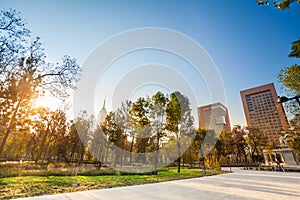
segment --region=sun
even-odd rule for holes
[[[60,106],[62,103],[63,102],[59,99],[54,97],[48,96],[39,96],[33,103],[34,107],[45,107],[50,109],[51,110],[57,110]]]

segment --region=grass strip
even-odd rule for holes
[[[93,174],[92,176],[81,176],[83,175],[75,176],[70,176],[66,175],[62,176],[24,176],[0,178],[0,199],[8,199],[20,197],[39,196],[37,195],[55,194],[67,192],[71,192],[95,189],[100,189],[144,184],[151,183],[155,183],[183,179],[191,178],[200,177],[204,176],[204,171],[197,169],[190,169],[183,167],[180,174],[177,173],[176,167],[169,167],[159,170],[159,175],[147,175],[143,174],[137,175],[104,175],[98,176]],[[211,175],[219,174],[220,172],[210,170],[206,172],[206,176]]]

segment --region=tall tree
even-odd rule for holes
[[[263,161],[263,149],[266,145],[267,144],[267,140],[263,135],[261,131],[257,128],[251,127],[247,127],[247,131],[248,131],[246,139],[246,142],[248,147],[252,162],[254,163]]]
[[[116,122],[121,129],[124,133],[124,135],[127,139],[131,139],[130,145],[130,149],[127,149],[128,143],[130,141],[124,141],[121,148],[124,150],[125,150],[129,151],[129,155],[130,163],[132,160],[132,152],[134,141],[135,135],[133,131],[132,120],[130,113],[132,102],[128,100],[124,101],[126,102],[122,102],[121,107],[117,109],[116,114],[116,118],[117,122]],[[126,160],[126,151],[122,151],[121,156],[124,161]],[[123,163],[123,161],[121,161],[121,166]]]
[[[204,147],[203,143],[205,136],[206,138],[207,130],[205,129],[200,128],[196,130],[196,133],[193,141],[193,145],[195,149],[194,150],[197,156],[196,155],[196,159],[200,161],[200,163],[204,169],[204,156],[205,158],[203,151]]]
[[[223,131],[220,136],[220,140],[222,145],[222,154],[224,157],[224,159],[225,163],[231,165],[232,163],[232,157],[234,152],[234,148],[233,143],[234,145],[234,140],[233,140],[231,132]]]
[[[110,112],[106,117],[104,121],[101,126],[101,127],[103,131],[107,136],[109,141],[113,144],[117,146],[118,148],[113,147],[112,150],[114,154],[113,157],[115,158],[112,160],[114,165],[115,168],[117,164],[121,157],[120,158],[120,153],[119,148],[122,148],[126,139],[126,138],[122,130],[118,124],[117,125],[116,113],[114,112]]]
[[[137,132],[136,142],[136,146],[139,154],[139,159],[141,159],[145,164],[146,160],[145,153],[147,148],[150,135],[149,136],[151,130],[149,128],[150,123],[149,114],[150,99],[147,97],[146,99],[142,97],[140,97],[133,103],[130,111],[132,118],[134,124],[133,124],[135,132]]]
[[[154,174],[158,174],[157,166],[158,164],[158,158],[160,143],[161,138],[164,136],[164,130],[166,122],[166,106],[168,102],[168,98],[162,93],[158,92],[152,96],[150,110],[151,124],[152,128],[154,131],[156,140],[154,143],[155,146],[154,151]]]
[[[167,115],[166,116],[166,124],[167,122],[166,129],[174,134],[175,132],[177,144],[177,151],[178,173],[180,173],[181,158],[180,141],[181,134],[187,134],[186,130],[183,129],[192,128],[191,122],[193,122],[193,119],[191,115],[191,111],[189,99],[185,96],[180,93],[181,92],[175,91],[177,92],[173,92],[170,96],[170,99],[167,105],[166,110]]]
[[[245,163],[246,161],[247,152],[246,151],[247,147],[246,138],[246,133],[242,128],[241,126],[237,125],[236,127],[235,125],[232,131],[233,147],[234,148],[233,151],[235,155],[235,159],[237,163]]]
[[[76,122],[72,120],[70,123],[69,132],[67,136],[68,136],[68,142],[69,156],[69,160],[74,162],[75,160],[79,165],[83,160],[83,159],[85,152],[85,146],[82,141],[79,135],[79,133],[76,126]]]
[[[75,82],[79,80],[80,69],[75,60],[66,55],[63,59],[62,64],[53,64],[45,62],[45,57],[44,50],[41,45],[40,38],[31,39],[30,31],[25,27],[25,23],[24,21],[15,10],[10,9],[8,10],[2,10],[0,13],[0,71],[0,114],[2,131],[4,134],[0,143],[0,155],[2,151],[9,135],[16,125],[21,119],[17,118],[22,115],[22,111],[29,110],[31,109],[30,102],[46,89],[51,91],[54,94],[62,98],[66,97],[68,88],[75,89]]]
[[[37,163],[40,159],[43,163],[45,161],[49,162],[55,158],[58,162],[62,156],[67,162],[66,153],[61,145],[65,143],[64,137],[65,137],[67,126],[65,113],[59,110],[54,111],[50,111],[50,110],[46,108],[41,107],[36,109],[35,108],[35,113],[31,117],[32,119],[28,125],[32,131],[31,136],[33,141],[32,150],[33,155],[32,156]]]
[[[92,135],[90,146],[90,152],[93,154],[95,163],[98,163],[98,167],[100,170],[101,165],[100,164],[104,162],[106,153],[107,141],[107,140],[100,125],[96,127],[96,128]]]

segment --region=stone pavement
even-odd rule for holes
[[[255,199],[290,200],[300,200],[300,173],[289,173],[264,171],[238,170],[234,170],[234,173],[198,178],[143,185],[133,186],[117,188],[69,193],[54,195],[43,196],[28,198],[23,198],[27,200],[40,200],[44,199],[49,200],[70,200],[74,199],[91,200],[110,200],[114,199],[123,200],[178,200],[187,199],[191,200],[202,199]]]

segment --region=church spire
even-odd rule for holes
[[[107,114],[107,112],[105,106],[106,101],[106,97],[105,96],[102,109],[99,111],[98,118],[98,125],[99,125],[104,121]]]
[[[106,98],[105,96],[103,104],[103,108],[101,109],[105,109],[105,104]]]

